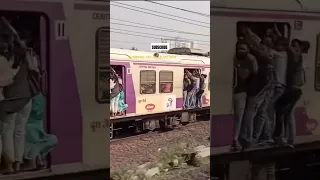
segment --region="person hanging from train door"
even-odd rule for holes
[[[33,84],[37,85],[38,87],[33,86],[34,94],[32,100],[32,106],[30,114],[26,126],[26,141],[24,153],[24,158],[25,160],[23,169],[24,171],[42,169],[46,167],[46,159],[47,155],[51,152],[56,145],[58,141],[56,136],[52,134],[47,134],[44,129],[45,109],[45,97],[40,89],[41,89],[40,85],[41,81],[40,80],[42,72],[41,67],[39,56],[33,48],[27,48],[26,55],[26,59],[28,64],[29,70],[29,78],[33,78]],[[27,34],[26,38],[31,39],[26,41],[27,43],[26,47],[34,47],[34,44],[29,40],[33,40],[31,34]]]
[[[111,66],[110,69],[113,74],[112,78],[115,83],[115,85],[113,89],[111,91],[110,97],[111,101],[110,99],[111,113],[111,117],[113,117],[117,116],[118,110],[118,106],[120,95],[120,87],[119,82],[118,80],[119,76],[114,70]]]
[[[124,101],[125,96],[124,91],[124,87],[122,79],[119,75],[118,77],[119,86],[120,92],[119,97],[118,108],[118,112],[120,116],[125,115],[125,111],[127,110],[128,106],[129,105],[125,104],[125,99]]]
[[[200,82],[200,80],[198,76],[198,72],[195,70],[193,70],[192,74],[190,71],[186,70],[186,73],[188,77],[191,81],[192,88],[190,92],[189,92],[187,96],[187,100],[189,104],[189,107],[190,109],[195,108],[196,98],[196,94],[199,88]]]
[[[195,84],[196,90],[193,95],[192,100],[194,100],[190,103],[191,107],[192,108],[196,108],[197,98],[197,93],[199,92],[200,88],[200,70],[195,70],[193,71],[193,75],[195,78]]]
[[[19,67],[16,69],[12,69],[12,66],[14,62],[14,58],[10,57],[12,56],[11,52],[9,52],[9,44],[8,42],[9,40],[7,35],[1,34],[0,37],[0,101],[4,100],[3,89],[5,87],[13,83],[14,82],[14,78],[19,69]]]
[[[271,127],[263,130],[265,131],[263,138],[262,136],[261,142],[272,143],[273,143],[273,139],[275,140],[277,144],[286,144],[286,142],[284,138],[272,138],[272,135],[274,131],[274,125],[277,126],[277,122],[282,120],[278,118],[282,113],[279,108],[275,107],[285,92],[287,84],[287,76],[288,56],[287,51],[289,43],[287,39],[286,38],[282,36],[278,36],[275,42],[274,48],[272,49],[271,54],[273,56],[273,60],[272,62],[275,69],[276,77],[273,93],[270,103],[269,102],[268,113],[269,121],[265,121],[265,127],[267,126]],[[273,28],[278,32],[279,32],[276,23]],[[268,133],[270,134],[265,134]]]
[[[2,30],[0,36],[0,129],[2,132],[3,126],[3,120],[5,119],[6,115],[5,108],[3,107],[5,104],[5,97],[3,93],[3,89],[8,86],[12,84],[13,84],[15,75],[16,75],[19,70],[19,66],[15,69],[11,68],[14,62],[14,60],[12,52],[12,41],[13,39],[8,34],[4,33],[4,29],[0,29]],[[0,135],[0,154],[2,155],[3,150],[3,146],[2,133]],[[1,159],[0,162],[1,164]]]
[[[234,116],[233,137],[233,141],[231,147],[231,151],[237,151],[243,149],[238,141],[241,128],[243,115],[245,108],[247,96],[247,92],[248,88],[252,85],[252,79],[256,74],[258,70],[258,66],[256,58],[250,52],[249,45],[243,39],[239,39],[236,45],[236,54],[234,60],[234,65],[236,69],[235,73],[236,83],[233,90],[233,100]]]
[[[199,90],[196,95],[196,107],[198,108],[202,108],[203,104],[202,96],[204,93],[204,91],[206,87],[205,78],[206,80],[207,75],[203,74],[201,74],[200,77],[200,86]]]
[[[281,91],[276,91],[274,95],[272,101],[274,101],[268,104],[270,104],[268,108],[268,114],[269,120],[264,122],[263,128],[261,133],[256,134],[256,139],[258,139],[259,144],[262,145],[273,145],[274,143],[273,135],[275,123],[275,113],[273,109],[274,109],[275,104],[281,96],[282,95]],[[273,24],[273,28],[267,28],[265,35],[265,37],[271,37],[275,43],[279,42],[279,40],[284,39],[276,24],[274,22]],[[276,61],[275,61],[273,62],[275,67],[278,67],[276,70],[276,73],[278,76],[281,65],[281,62],[284,63],[286,62],[282,61],[280,57],[280,61]],[[283,49],[286,49],[287,41],[288,40],[285,40],[286,42]],[[279,59],[279,55],[274,56]],[[278,87],[278,88],[274,89],[277,90],[282,89]],[[257,124],[260,128],[259,122],[259,120]],[[273,47],[273,49],[277,49],[274,46]],[[281,54],[284,54],[283,50]],[[285,72],[284,68],[282,72]],[[284,66],[281,67],[285,68],[285,64]],[[278,66],[276,64],[276,62],[278,63]],[[261,134],[259,139],[259,134]],[[280,62],[280,67],[279,65]]]
[[[301,87],[306,83],[306,79],[305,72],[303,65],[303,58],[302,54],[307,54],[310,47],[310,43],[306,41],[302,41],[298,39],[293,39],[288,50],[288,56],[287,81],[287,87],[284,95],[280,98],[276,108],[280,111],[277,118],[274,135],[276,139],[281,139],[290,146],[294,148],[294,141],[296,134],[296,126],[294,114],[294,110],[296,105],[302,94]]]
[[[188,94],[191,90],[192,88],[191,81],[185,71],[184,75],[183,84],[183,109],[188,109],[189,107],[189,102],[187,98]]]
[[[31,110],[32,104],[32,98],[40,91],[40,87],[34,79],[34,75],[39,73],[34,71],[30,62],[27,58],[28,48],[22,39],[21,40],[17,32],[10,24],[6,19],[2,17],[2,21],[6,27],[15,42],[16,46],[12,46],[13,48],[14,62],[12,66],[13,69],[20,67],[18,72],[15,77],[14,83],[4,88],[4,96],[7,100],[3,106],[4,110],[5,108],[6,115],[3,121],[3,129],[2,133],[3,137],[3,150],[5,157],[7,157],[6,173],[12,173],[20,171],[20,166],[23,162],[23,155],[25,148],[25,142],[26,124]]]
[[[274,64],[275,58],[279,58],[281,60],[283,53],[278,53],[273,49],[273,45],[274,39],[270,36],[265,36],[262,41],[258,36],[254,34],[250,28],[241,25],[241,31],[244,36],[246,41],[248,42],[253,53],[259,57],[258,59],[259,67],[258,72],[253,81],[253,84],[250,88],[248,95],[245,111],[243,117],[243,121],[240,133],[239,141],[244,149],[250,148],[257,145],[264,127],[267,127],[268,131],[267,131],[270,135],[271,131],[269,125],[269,119],[267,111],[274,94],[274,88],[278,86],[277,77]],[[281,41],[277,41],[276,47],[281,51],[285,42],[282,38]],[[272,137],[269,135],[269,139]]]

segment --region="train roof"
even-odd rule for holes
[[[138,61],[160,63],[186,64],[209,65],[210,65],[210,58],[208,57],[193,55],[181,55],[162,53],[158,53],[158,58],[153,55],[157,52],[150,52],[131,50],[112,48],[110,48],[110,58],[111,60],[130,61]]]
[[[267,0],[269,1],[263,0],[240,0],[242,1],[236,0],[214,0],[212,1],[211,2],[211,11],[213,7],[214,8],[225,8],[246,9],[267,10],[281,11],[285,12],[286,11],[299,12],[320,13],[320,1],[310,0]]]

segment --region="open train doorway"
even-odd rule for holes
[[[186,109],[191,109],[196,108],[196,93],[200,86],[200,81],[201,69],[191,68],[186,68],[184,69],[183,84],[183,108]]]
[[[127,107],[126,102],[126,82],[126,70],[124,66],[118,65],[111,65],[110,72],[110,78],[111,76],[110,83],[110,90],[111,88],[110,100],[111,108],[110,106],[111,117],[122,116],[126,114]]]
[[[1,134],[2,142],[0,142],[1,163],[0,172],[4,177],[5,175],[37,170],[48,168],[50,164],[48,156],[57,142],[57,138],[54,135],[48,134],[47,109],[47,97],[48,90],[47,86],[48,82],[47,72],[48,58],[48,34],[48,19],[44,14],[33,12],[0,11],[0,68],[1,104],[0,113],[1,111]]]

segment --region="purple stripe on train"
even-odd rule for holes
[[[213,147],[226,146],[231,145],[232,141],[233,131],[233,115],[229,114],[230,115],[216,115],[212,116],[211,121],[211,147]],[[306,113],[306,109],[302,107],[298,107],[295,111],[296,123],[296,130],[297,136],[301,136],[312,135],[312,131],[310,131],[306,128],[308,124],[312,123],[316,123],[316,121],[312,119],[309,119],[308,115]]]

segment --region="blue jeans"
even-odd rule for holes
[[[187,102],[189,103],[189,107],[187,108],[195,108],[196,100],[196,98],[197,88],[193,88],[189,93],[188,91],[187,98]]]
[[[187,99],[188,92],[187,91],[183,91],[183,109],[185,109],[189,108],[189,103]]]
[[[243,148],[249,148],[256,143],[257,143],[264,129],[268,133],[270,130],[268,124],[269,120],[268,113],[268,108],[274,94],[274,89],[276,84],[275,77],[275,72],[273,68],[268,68],[268,82],[257,95],[253,96],[248,96],[247,98],[245,110],[243,117],[242,122],[239,138],[239,142],[240,142]]]
[[[196,97],[196,106],[200,108],[202,108],[203,104],[202,96],[204,92],[205,91],[201,89],[197,92]]]
[[[284,138],[289,141],[290,145],[294,143],[294,139],[296,135],[296,127],[294,114],[294,110],[297,102],[300,98],[302,94],[302,90],[300,88],[290,87],[284,92],[284,94],[279,100],[276,107],[278,111],[275,129],[274,134],[275,138]]]
[[[268,107],[268,113],[269,121],[265,123],[265,128],[267,128],[268,129],[264,129],[264,139],[271,139],[274,132],[275,128],[279,122],[280,121],[282,121],[280,117],[282,116],[283,112],[282,107],[279,107],[279,99],[284,95],[286,88],[285,90],[285,86],[277,83],[276,82],[273,95]]]
[[[234,121],[233,132],[233,143],[238,143],[239,136],[241,128],[244,111],[246,106],[246,102],[247,96],[246,92],[242,92],[234,94],[233,99],[234,117],[233,116]]]

